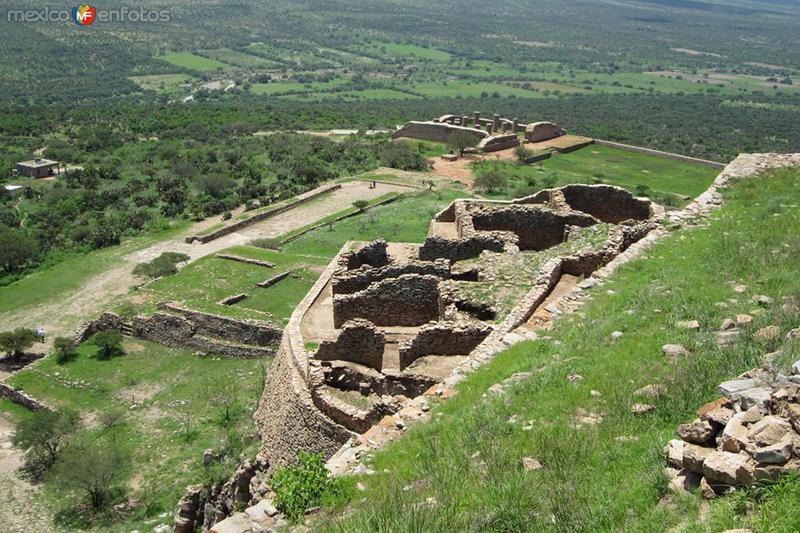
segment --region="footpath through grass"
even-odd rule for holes
[[[800,508],[796,504],[800,482],[790,478],[775,486],[754,489],[712,502],[708,522],[699,522],[700,495],[677,497],[668,493],[662,450],[680,423],[693,420],[697,407],[718,397],[717,384],[760,365],[762,355],[783,348],[782,365],[800,358],[800,343],[785,345],[785,332],[800,325],[798,311],[783,309],[781,304],[800,301],[797,260],[800,255],[800,209],[796,192],[800,182],[800,170],[784,170],[764,177],[742,180],[726,193],[728,204],[712,217],[709,227],[676,231],[650,251],[647,258],[627,264],[578,314],[562,318],[548,339],[520,344],[504,352],[460,385],[457,396],[434,410],[433,422],[412,427],[406,436],[372,459],[375,475],[361,478],[367,489],[350,494],[353,508],[339,516],[334,509],[323,514],[312,527],[316,531],[664,531],[680,524],[687,531],[718,531],[749,526],[757,531],[800,531]],[[736,345],[718,348],[713,336],[723,319],[747,312],[756,317]],[[643,400],[632,393],[641,387],[655,382],[667,386],[668,395],[647,402],[657,407],[651,415],[632,415],[630,406]],[[534,374],[528,379],[507,388],[504,395],[485,394],[490,386],[523,370]],[[661,353],[662,344],[683,343],[693,355],[671,362]],[[751,337],[758,328],[774,324],[782,329],[776,341],[758,342]],[[576,426],[575,414],[580,409],[603,416],[600,424]],[[762,309],[750,300],[755,293],[769,295],[776,302]],[[533,456],[543,464],[542,470],[524,470],[522,459]],[[678,321],[696,319],[703,327],[697,332],[679,328]],[[739,282],[748,286],[747,294],[736,294],[732,287]],[[744,500],[759,495],[750,513]],[[611,339],[613,331],[623,331],[621,339]],[[575,374],[582,376],[576,383],[567,377]]]

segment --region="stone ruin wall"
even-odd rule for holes
[[[371,392],[381,396],[392,396],[401,395],[411,398],[422,394],[438,382],[435,378],[419,375],[411,375],[390,371],[380,372],[355,366],[343,361],[333,361],[323,364],[322,369],[325,383],[336,383],[336,387],[342,390],[354,390],[366,393]]]
[[[382,267],[388,265],[390,260],[387,250],[389,244],[384,240],[376,240],[362,247],[356,251],[348,251],[341,254],[335,262],[342,270],[354,270],[363,267]]]
[[[478,235],[463,239],[448,239],[437,236],[427,238],[419,250],[420,260],[431,261],[442,258],[452,261],[466,260],[478,256],[482,251],[487,250],[500,253],[506,249],[506,240],[497,235]]]
[[[366,265],[354,270],[347,270],[336,273],[332,280],[332,291],[334,295],[341,294],[350,294],[364,290],[374,283],[386,279],[399,277],[405,274],[413,274],[432,275],[444,279],[449,278],[450,274],[449,262],[442,260],[432,261],[413,261],[400,265],[389,265],[377,268]]]
[[[275,345],[281,340],[282,330],[262,321],[242,319],[237,319],[196,311],[181,307],[171,303],[160,303],[158,308],[167,312],[183,316],[193,324],[199,334],[208,335],[225,339],[230,339],[243,344],[266,345]]]
[[[467,355],[485,339],[492,332],[492,327],[482,322],[461,320],[449,322],[436,322],[423,326],[415,337],[408,341],[404,341],[400,346],[400,366],[401,372],[419,358],[428,355]]]
[[[370,286],[366,289],[352,294],[335,295],[333,299],[333,307],[334,327],[339,328],[347,321],[357,318],[367,318],[377,326],[418,326],[438,318],[438,277],[430,275],[405,274],[397,278],[386,279]]]
[[[474,137],[474,142],[476,145],[489,136],[488,132],[472,128],[453,125],[446,123],[411,121],[393,134],[393,139],[402,138],[408,138],[438,142],[447,143],[451,135],[456,132],[466,132]]]
[[[342,360],[356,363],[381,371],[385,342],[385,337],[383,333],[377,330],[373,324],[366,320],[356,319],[345,322],[339,335],[335,341],[323,341],[315,353],[314,358],[321,361]]]
[[[559,213],[543,208],[515,205],[502,208],[488,208],[484,206],[479,206],[473,209],[471,213],[473,226],[478,232],[493,231],[511,232],[517,236],[516,243],[520,250],[544,250],[564,242],[565,238],[565,229],[569,226],[587,227],[597,224],[598,220],[590,215],[577,212]]]

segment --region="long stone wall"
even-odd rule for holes
[[[488,132],[473,128],[457,126],[446,123],[429,122],[411,121],[393,134],[393,139],[402,138],[407,138],[434,141],[446,143],[454,132],[466,132],[474,137],[475,146],[485,138],[489,136]]]
[[[243,344],[266,345],[277,345],[282,335],[282,330],[268,323],[262,321],[243,319],[237,319],[193,310],[181,307],[172,303],[167,302],[159,304],[159,309],[175,314],[181,315],[192,323],[199,335],[208,335],[234,341]]]
[[[378,268],[367,266],[363,266],[357,269],[337,273],[332,280],[332,291],[334,295],[341,294],[349,294],[366,289],[373,283],[386,279],[399,277],[405,274],[419,274],[432,275],[444,279],[450,278],[450,263],[443,259],[432,261],[412,261],[401,265],[393,264]]]
[[[50,406],[41,401],[34,398],[20,390],[15,389],[6,383],[0,382],[0,398],[5,398],[32,411],[45,410],[53,410]]]
[[[196,241],[202,243],[206,243],[214,240],[254,224],[286,212],[312,200],[320,196],[341,188],[341,184],[336,184],[321,187],[300,195],[294,200],[284,205],[259,213],[240,221],[232,223],[211,233],[203,235],[194,235],[186,238],[186,242],[191,243]]]
[[[150,316],[138,316],[134,318],[132,328],[134,336],[174,348],[194,350],[206,354],[211,354],[239,358],[255,358],[270,357],[275,355],[275,347],[270,345],[264,346],[240,343],[223,339],[216,339],[203,336],[193,322],[185,317],[158,312]]]
[[[378,326],[418,326],[438,318],[438,277],[429,275],[406,274],[396,278],[387,279],[376,283],[364,290],[353,294],[335,295],[333,301],[334,326],[338,328],[347,321],[356,318],[366,318]]]
[[[672,153],[636,146],[605,140],[595,139],[595,143],[601,145],[620,149],[628,151],[683,161],[700,164],[716,168],[724,169],[727,164],[719,162],[696,158],[679,154]]]
[[[504,252],[506,245],[506,241],[497,235],[478,235],[473,237],[462,239],[447,239],[439,236],[429,237],[419,250],[419,256],[421,260],[432,261],[441,258],[448,259],[452,261],[458,261],[476,257],[484,250],[488,250],[494,252]]]

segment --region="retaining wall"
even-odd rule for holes
[[[353,294],[335,295],[333,299],[333,310],[334,326],[338,328],[347,321],[356,318],[366,318],[378,326],[418,326],[438,318],[438,286],[439,278],[430,275],[406,274],[396,278],[387,279],[376,283],[364,290]]]
[[[386,279],[399,277],[405,274],[423,274],[436,276],[442,279],[450,278],[450,267],[449,262],[443,259],[439,259],[434,262],[426,261],[413,261],[400,265],[391,264],[378,268],[364,266],[354,270],[344,271],[336,274],[332,280],[332,291],[334,295],[341,294],[349,294],[366,289],[373,283]]]
[[[0,398],[5,398],[32,411],[44,410],[53,410],[50,406],[30,396],[22,391],[15,389],[6,383],[0,382]]]
[[[281,340],[282,330],[265,322],[253,320],[231,318],[193,310],[181,307],[169,302],[160,303],[158,308],[173,314],[178,314],[189,320],[194,326],[198,334],[230,339],[243,344],[266,345],[275,345]]]
[[[600,145],[616,148],[628,151],[672,159],[695,163],[722,169],[726,167],[727,164],[673,153],[672,153],[636,146],[605,140],[595,139],[595,142]]]
[[[270,218],[286,212],[312,200],[320,196],[341,188],[340,184],[323,186],[298,196],[295,200],[284,205],[254,215],[246,219],[235,222],[206,235],[194,235],[186,238],[186,242],[191,243],[196,241],[202,243],[206,243],[244,228],[256,223]]]
[[[423,326],[415,337],[409,341],[402,342],[399,349],[400,357],[400,369],[403,370],[419,358],[428,355],[467,355],[487,337],[492,330],[491,326],[481,322],[455,321],[457,322],[436,322]]]
[[[452,134],[456,132],[466,132],[474,138],[474,144],[476,145],[489,136],[488,132],[473,128],[457,126],[445,123],[427,122],[411,121],[393,134],[393,139],[402,138],[408,138],[447,143]]]
[[[377,330],[373,324],[366,320],[357,319],[346,322],[335,341],[323,341],[315,353],[314,358],[321,361],[338,360],[354,362],[381,371],[382,363],[385,344],[385,337],[383,333]]]

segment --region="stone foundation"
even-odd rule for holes
[[[349,320],[356,318],[367,318],[377,326],[418,326],[438,318],[438,286],[439,278],[431,275],[406,274],[396,278],[387,279],[371,285],[366,289],[352,294],[335,295],[333,301],[333,311],[334,325],[337,329]]]
[[[332,291],[334,295],[341,294],[351,294],[368,288],[371,284],[386,279],[397,278],[405,274],[418,274],[435,276],[442,279],[450,278],[450,266],[448,261],[438,260],[434,262],[426,261],[414,261],[400,265],[392,264],[377,268],[366,265],[354,270],[347,270],[337,273],[332,280]]]
[[[315,359],[322,361],[337,360],[354,362],[381,371],[382,361],[385,344],[385,338],[384,334],[376,330],[374,325],[366,320],[356,319],[345,323],[341,332],[335,342],[326,341],[322,342],[314,355]]]
[[[418,333],[412,340],[403,342],[400,346],[400,369],[403,370],[419,358],[428,355],[467,355],[487,337],[492,330],[491,326],[481,322],[473,321],[459,321],[457,322],[436,322],[423,326]]]

